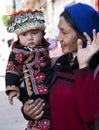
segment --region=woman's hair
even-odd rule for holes
[[[76,33],[78,37],[79,38],[83,40],[84,42],[85,38],[84,35],[80,33],[80,32],[73,20],[71,16],[67,10],[66,10],[60,14],[60,18],[62,15],[64,17],[66,21],[70,26]]]

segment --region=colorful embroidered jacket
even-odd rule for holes
[[[46,106],[44,116],[44,118],[49,118],[49,113],[48,96],[48,87],[50,80],[51,66],[51,62],[48,51],[46,48],[40,47],[33,50],[29,49],[31,48],[21,46],[18,42],[12,50],[10,54],[6,70],[6,92],[7,94],[12,90],[20,91],[20,100],[24,103],[27,99],[31,98],[35,99],[39,97],[43,98],[45,101]]]
[[[55,71],[54,77],[53,77],[51,86],[52,86],[50,93],[50,100],[51,120],[51,126],[52,126],[51,130],[94,130],[94,126],[95,120],[99,119],[99,64],[98,65],[95,70],[91,70],[90,67],[87,67],[79,70],[77,60],[77,58],[73,59],[72,55],[71,54],[67,54],[60,57],[57,61],[54,69]],[[99,63],[99,59],[98,58],[98,63]]]

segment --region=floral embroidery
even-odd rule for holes
[[[32,96],[33,94],[37,95],[35,94],[48,94],[48,88],[44,83],[45,78],[45,74],[44,73],[46,72],[43,72],[44,67],[46,67],[47,63],[46,64],[47,60],[46,59],[50,58],[48,57],[48,53],[46,49],[40,48],[41,49],[37,49],[35,52],[35,58],[33,61],[34,55],[34,53],[28,57],[26,61],[25,60],[26,65],[25,63],[23,68],[24,68],[23,72],[24,70],[24,76],[26,77],[24,77],[26,84],[27,89],[29,96]]]
[[[22,63],[24,58],[25,58],[24,54],[21,52],[20,52],[16,53],[16,55],[15,60],[20,63]]]

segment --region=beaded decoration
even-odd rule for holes
[[[10,15],[4,15],[2,18],[4,25],[7,26],[7,31],[11,33],[14,33],[18,35],[21,33],[28,32],[26,31],[33,30],[37,30],[37,29],[41,30],[45,30],[46,26],[45,25],[45,21],[43,13],[41,10],[34,10],[34,11],[30,9],[29,9],[25,11],[22,10],[18,12],[14,12]]]

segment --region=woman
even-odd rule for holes
[[[59,36],[58,36],[64,55],[61,56],[56,62],[54,68],[54,75],[52,79],[51,85],[50,95],[49,99],[50,105],[52,126],[51,130],[94,130],[95,125],[95,121],[99,119],[99,32],[99,18],[99,14],[91,7],[85,4],[78,3],[71,6],[65,8],[63,12],[60,16],[59,25],[58,23],[59,32]],[[28,101],[28,102],[24,104],[23,110],[25,114],[33,119],[39,119],[42,115],[43,112],[41,112],[43,107],[42,102],[37,100],[36,102],[32,101]]]

